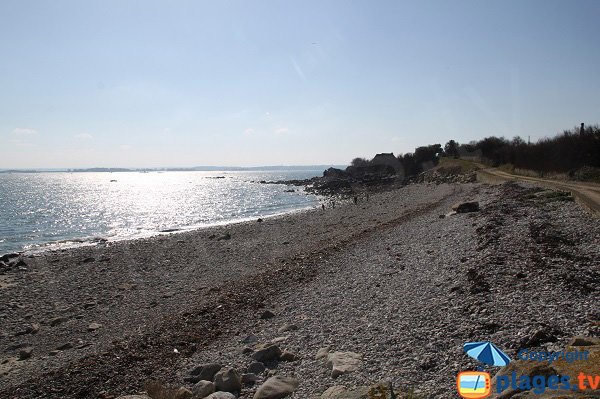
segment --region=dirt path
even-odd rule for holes
[[[600,216],[600,185],[591,183],[577,182],[564,182],[525,176],[516,175],[491,168],[478,170],[478,174],[484,175],[484,178],[491,176],[502,181],[513,181],[517,180],[535,183],[548,188],[563,190],[572,192],[578,200],[595,214]]]

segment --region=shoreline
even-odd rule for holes
[[[317,205],[311,205],[272,214],[266,214],[246,217],[238,219],[234,219],[189,226],[171,228],[149,232],[143,234],[117,238],[108,238],[101,236],[86,237],[80,239],[76,238],[53,241],[42,244],[30,244],[39,246],[36,248],[30,248],[0,253],[0,257],[5,255],[16,254],[20,256],[38,256],[48,252],[57,252],[84,247],[94,246],[111,243],[140,240],[161,236],[175,234],[188,233],[218,227],[223,227],[256,221],[258,219],[268,219],[307,212],[321,210]],[[323,202],[319,198],[316,203]]]
[[[0,352],[16,354],[21,344],[33,345],[37,355],[25,362],[9,361],[14,370],[0,380],[0,391],[7,378],[14,378],[17,370],[24,375],[20,378],[33,377],[43,367],[54,368],[108,347],[114,336],[133,335],[152,327],[145,315],[149,312],[155,315],[174,314],[192,305],[195,296],[210,298],[213,289],[260,274],[300,255],[316,252],[365,229],[394,218],[396,212],[416,208],[430,200],[450,194],[454,189],[449,186],[432,188],[414,185],[391,192],[382,193],[359,205],[348,204],[324,211],[318,209],[266,219],[261,223],[253,221],[164,235],[47,252],[23,258],[26,266],[3,275],[5,288],[0,291],[0,314],[4,314],[5,334]],[[28,324],[39,324],[41,328],[36,334],[20,334]],[[91,333],[87,331],[90,323],[102,324],[103,328]],[[48,354],[64,346],[72,347],[53,356]],[[232,238],[219,240],[228,230]],[[131,325],[137,323],[143,328],[131,330]],[[34,367],[39,360],[42,364]]]
[[[226,230],[221,227],[117,243],[105,247],[79,248],[28,259],[27,270],[8,273],[14,285],[0,290],[0,313],[6,326],[0,345],[2,357],[0,382],[0,396],[11,398],[113,397],[143,391],[145,381],[158,378],[169,384],[192,387],[184,379],[196,365],[214,361],[243,371],[249,359],[242,351],[250,345],[239,342],[251,333],[262,343],[286,337],[279,345],[297,354],[297,361],[268,363],[271,373],[297,376],[302,383],[292,398],[317,398],[329,385],[361,385],[376,379],[393,379],[395,387],[416,386],[428,397],[447,397],[450,392],[444,382],[455,370],[472,365],[455,349],[466,339],[484,338],[488,333],[507,350],[542,327],[537,322],[549,303],[558,308],[551,321],[561,332],[554,332],[559,344],[564,336],[584,332],[585,318],[594,312],[589,299],[597,287],[586,293],[567,284],[573,279],[585,283],[589,278],[585,273],[562,279],[560,269],[536,269],[536,262],[562,255],[545,244],[548,234],[583,237],[579,246],[559,245],[572,259],[592,259],[600,250],[586,244],[600,235],[600,228],[587,219],[585,212],[572,203],[538,204],[527,198],[530,192],[513,185],[489,186],[478,184],[418,184],[371,196],[370,201],[310,212],[232,225],[229,239],[217,240]],[[324,376],[325,368],[313,355],[323,346],[362,353],[365,360],[359,370],[335,380]],[[455,201],[476,199],[482,203],[482,212],[441,218]],[[478,294],[468,271],[472,267],[483,268],[481,277],[490,287]],[[505,241],[531,245],[537,252],[512,253]],[[33,348],[32,356],[25,360],[15,360],[22,344]],[[256,385],[245,385],[239,398],[251,398]],[[272,310],[276,317],[265,321],[259,316],[265,310]],[[589,264],[583,263],[570,273],[588,272]],[[26,325],[39,324],[37,333],[25,332]],[[282,326],[294,323],[299,329],[280,332]],[[524,267],[530,277],[513,280]],[[538,294],[534,301],[526,296],[534,286]],[[425,347],[414,340],[424,339],[433,344]],[[475,313],[476,322],[461,319]],[[512,220],[507,226],[498,216]],[[527,306],[516,314],[524,299]],[[267,377],[260,375],[257,385]]]

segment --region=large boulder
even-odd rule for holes
[[[280,376],[274,376],[265,381],[256,392],[253,399],[281,399],[286,397],[294,392],[298,387],[299,383],[298,379]]]

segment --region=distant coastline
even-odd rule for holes
[[[89,168],[59,168],[47,169],[43,168],[33,169],[0,169],[0,173],[38,173],[61,172],[75,173],[94,172],[146,172],[169,171],[293,171],[327,169],[331,167],[338,168],[344,168],[348,165],[322,164],[324,165],[290,165],[288,166],[282,165],[247,167],[231,166],[207,166],[185,167],[168,167],[146,168],[105,168],[101,167]]]

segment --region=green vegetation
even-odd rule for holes
[[[570,192],[558,191],[550,191],[546,192],[542,192],[537,196],[541,203],[547,203],[554,202],[561,201],[559,202],[565,201],[570,202],[574,200],[573,196]]]
[[[474,162],[468,160],[457,158],[441,157],[437,169],[455,169],[459,173],[463,174],[472,172],[481,169],[481,166]]]
[[[563,132],[555,137],[542,139],[536,143],[527,143],[519,137],[515,137],[512,141],[506,139],[492,136],[479,141],[459,146],[459,153],[471,155],[478,158],[482,161],[508,172],[526,175],[536,175],[540,177],[553,177],[560,176],[577,180],[600,181],[600,127],[596,125],[584,127],[582,123],[581,128],[574,128]]]
[[[449,140],[445,145],[435,144],[416,148],[414,153],[401,154],[397,156],[407,178],[437,166],[439,172],[466,173],[481,169],[479,162],[496,167],[508,173],[534,177],[569,179],[600,182],[600,125],[585,126],[568,130],[552,138],[545,138],[535,143],[527,143],[518,136],[509,141],[503,137],[490,136],[479,141],[473,141],[467,144],[460,144],[454,140]],[[354,158],[350,165],[357,167],[365,167],[373,165],[373,161],[365,158]]]

